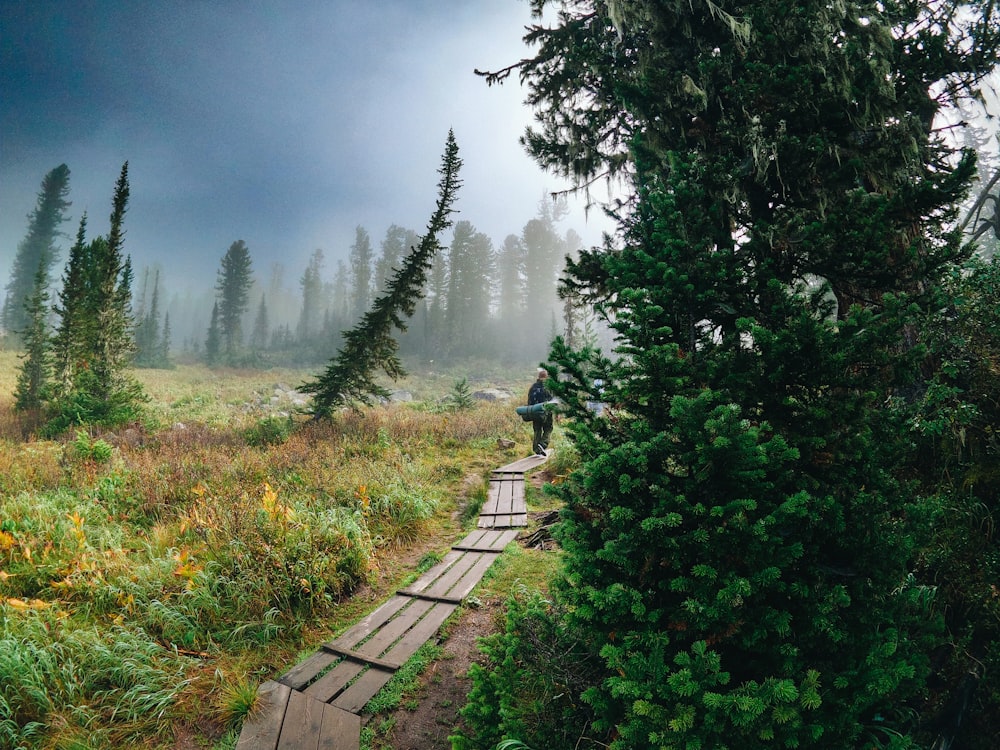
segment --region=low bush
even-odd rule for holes
[[[491,750],[504,740],[518,740],[534,748],[606,748],[607,737],[592,738],[587,735],[593,716],[590,707],[579,700],[581,693],[599,677],[600,661],[564,624],[565,620],[553,603],[521,586],[507,600],[506,629],[481,640],[481,648],[488,660],[484,665],[473,664],[469,671],[473,684],[467,705],[460,711],[465,724],[451,739],[455,750]]]

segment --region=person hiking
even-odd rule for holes
[[[532,415],[533,435],[533,451],[535,455],[546,456],[549,442],[553,427],[554,418],[552,412],[542,410]],[[553,398],[546,387],[546,381],[548,377],[548,371],[539,367],[536,380],[529,390],[528,397],[528,406],[545,403]]]

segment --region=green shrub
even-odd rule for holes
[[[109,462],[113,454],[113,447],[102,439],[92,439],[85,430],[78,430],[74,441],[71,445],[73,457],[80,461],[90,461],[97,464],[103,464]]]
[[[564,613],[537,593],[520,587],[507,599],[506,630],[483,639],[480,647],[487,657],[485,665],[471,665],[472,684],[467,705],[460,711],[466,725],[450,738],[456,750],[492,750],[500,741],[517,739],[535,748],[571,747],[580,749],[606,747],[606,738],[590,738],[587,733],[593,717],[589,706],[580,700],[581,693],[598,678],[600,660],[565,625]]]
[[[293,425],[291,417],[269,416],[260,420],[255,424],[244,431],[244,438],[249,446],[264,447],[284,444],[288,439],[291,433]]]

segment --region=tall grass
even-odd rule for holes
[[[435,400],[345,412],[318,424],[269,401],[275,383],[299,384],[305,372],[216,372],[194,367],[137,373],[152,398],[147,419],[112,433],[84,432],[45,442],[24,434],[31,425],[11,411],[15,356],[0,351],[0,747],[171,748],[178,727],[207,747],[220,740],[238,719],[247,688],[279,672],[360,613],[349,598],[363,586],[374,597],[379,587],[392,588],[395,556],[427,553],[446,547],[461,530],[458,514],[469,474],[482,476],[511,457],[497,448],[497,438],[515,439],[525,455],[531,438],[509,404],[480,404],[463,411],[440,412]],[[450,376],[439,383],[446,390],[455,380]]]

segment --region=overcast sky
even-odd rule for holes
[[[531,117],[516,81],[491,89],[472,70],[501,68],[529,54],[520,37],[531,20],[526,0],[0,0],[0,283],[5,286],[44,174],[62,162],[70,167],[71,220],[63,228],[72,236],[82,210],[87,210],[90,238],[107,231],[113,188],[123,162],[129,161],[131,199],[126,221],[126,248],[137,270],[158,261],[167,269],[169,286],[189,281],[211,287],[222,255],[235,239],[246,240],[262,281],[274,260],[284,263],[290,277],[298,279],[312,251],[321,247],[330,261],[345,257],[360,224],[370,232],[375,250],[392,222],[422,233],[436,198],[437,172],[449,128],[453,127],[464,164],[457,219],[467,219],[498,244],[534,216],[543,194],[567,185],[536,167],[517,141]],[[572,212],[559,229],[573,228],[591,245],[608,226],[597,211],[584,218],[582,198],[571,200]]]

